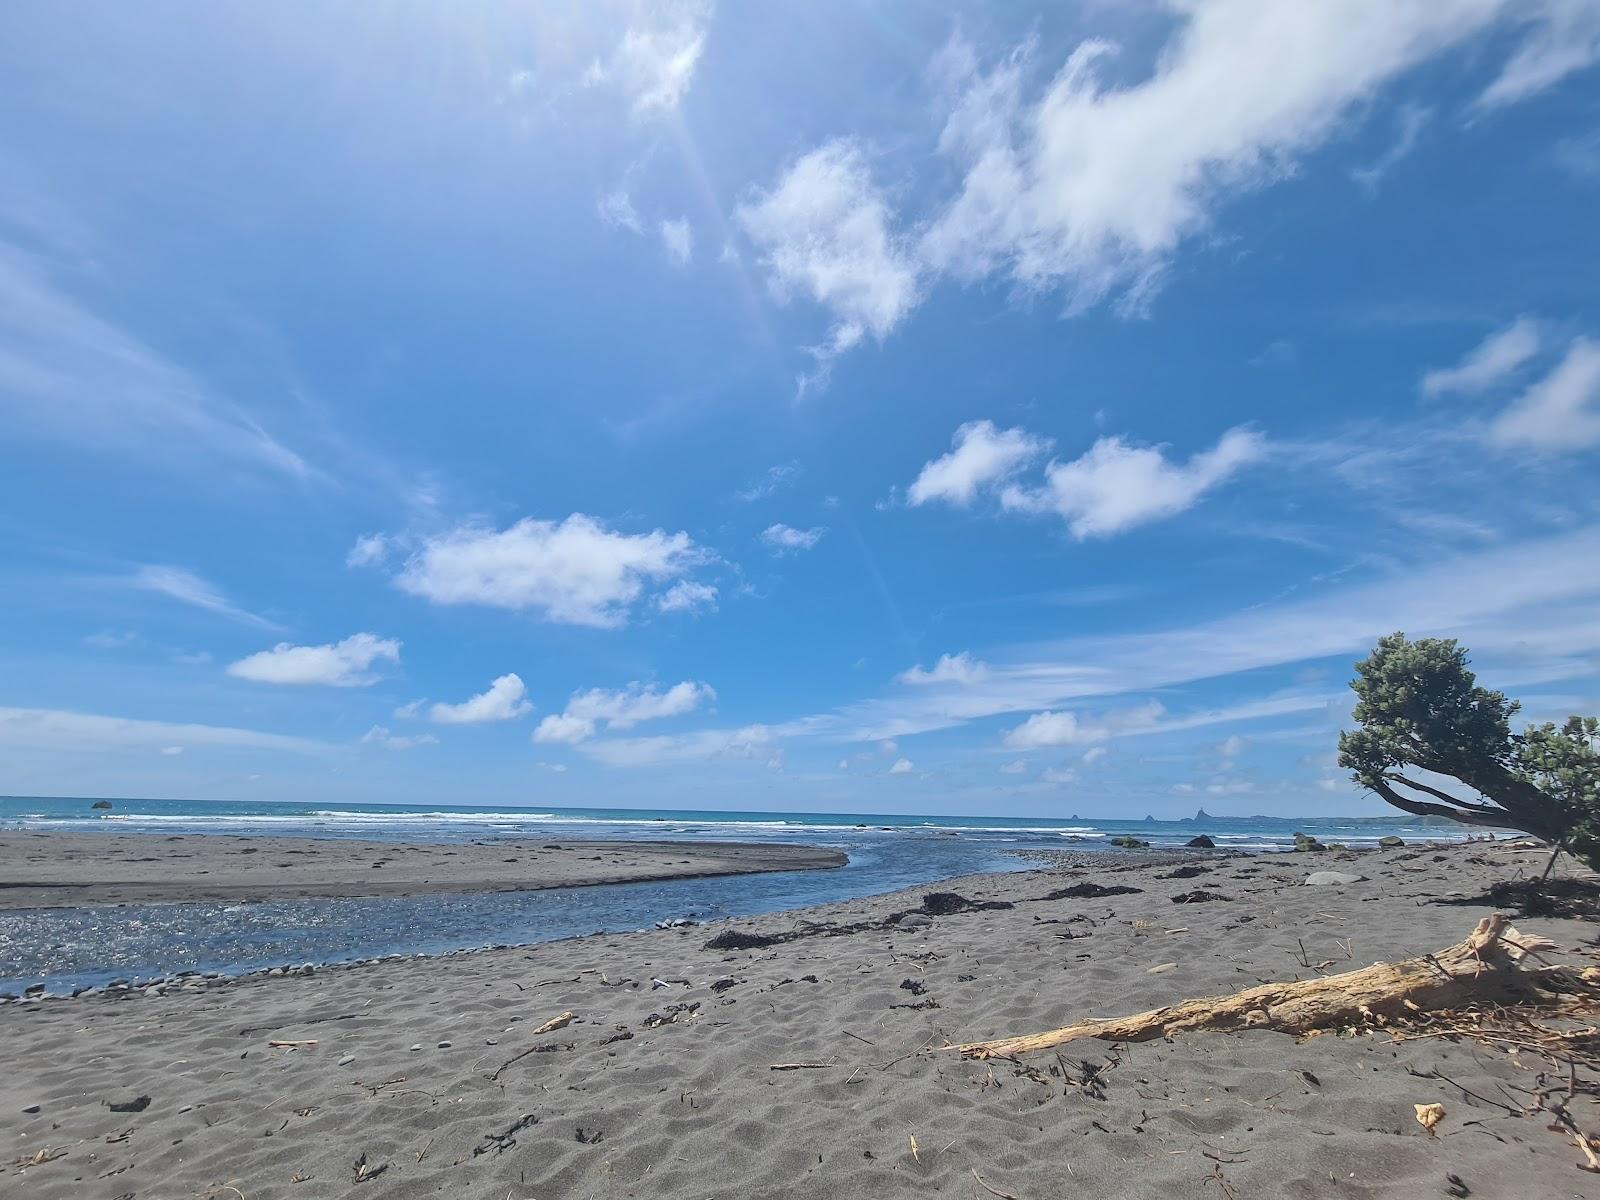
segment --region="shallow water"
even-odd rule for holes
[[[54,992],[121,979],[157,978],[185,970],[233,973],[276,965],[337,962],[395,953],[437,953],[492,944],[527,944],[596,932],[634,930],[671,918],[711,920],[827,903],[979,872],[1027,869],[1032,864],[1007,852],[1019,849],[1095,849],[1120,832],[1132,832],[1156,845],[1178,846],[1198,832],[1209,832],[1221,846],[1268,849],[1291,844],[1293,828],[1236,822],[1099,823],[982,818],[866,817],[777,814],[660,813],[596,810],[431,811],[399,806],[354,806],[337,810],[174,801],[118,801],[110,813],[90,811],[86,800],[0,799],[0,827],[157,834],[197,833],[376,838],[433,842],[538,837],[804,842],[844,850],[850,864],[838,869],[518,892],[282,901],[246,904],[209,902],[0,912],[0,993],[43,982]],[[1355,842],[1374,839],[1391,828],[1317,826],[1318,836]],[[1418,829],[1398,824],[1393,829],[1414,838]]]

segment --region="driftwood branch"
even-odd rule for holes
[[[1136,1042],[1188,1031],[1234,1031],[1265,1029],[1294,1034],[1377,1021],[1411,1012],[1454,1008],[1471,1003],[1509,1003],[1548,1002],[1551,991],[1571,986],[1576,977],[1561,967],[1530,967],[1526,955],[1551,946],[1547,940],[1521,935],[1502,913],[1481,920],[1467,939],[1435,954],[1305,981],[1261,985],[1228,996],[1201,998],[1120,1018],[1082,1022],[1046,1032],[952,1047],[967,1057],[986,1058],[1046,1049],[1082,1038]]]

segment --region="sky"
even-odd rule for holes
[[[1116,817],[1384,812],[1336,769],[1352,664],[1385,632],[1460,638],[1485,682],[1522,700],[1528,721],[1600,710],[1600,10],[1591,0],[1094,0],[1048,5],[805,3],[49,3],[20,0],[0,44],[0,794]]]

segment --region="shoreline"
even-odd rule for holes
[[[237,903],[316,898],[335,899],[459,893],[510,892],[839,868],[849,860],[841,851],[806,845],[770,843],[524,839],[442,843],[216,834],[26,832],[0,832],[0,910],[94,907],[211,901]]]
[[[1199,856],[1180,867],[1096,858],[1026,872],[968,876],[882,895],[708,924],[401,960],[0,1006],[0,1029],[14,1066],[0,1085],[0,1110],[15,1115],[0,1147],[0,1183],[42,1197],[162,1193],[280,1198],[356,1194],[352,1162],[384,1169],[382,1195],[662,1197],[816,1194],[830,1200],[975,1194],[971,1174],[1017,1197],[1220,1193],[1214,1168],[1242,1195],[1404,1197],[1439,1193],[1449,1172],[1479,1195],[1600,1196],[1570,1139],[1474,1098],[1532,1086],[1532,1064],[1469,1042],[1395,1039],[1383,1031],[1300,1040],[1269,1032],[1187,1034],[1132,1046],[1085,1042],[1064,1056],[977,1064],[937,1050],[946,1042],[1016,1034],[1312,974],[1303,962],[1331,961],[1330,973],[1451,945],[1487,912],[1490,883],[1535,874],[1541,858],[1499,845],[1414,845],[1395,851]],[[1553,937],[1566,961],[1594,962],[1592,922],[1568,917],[1517,918],[1524,932]],[[1600,1106],[1586,1089],[1570,1105],[1583,1129],[1600,1126]],[[1444,1104],[1445,1122],[1431,1134],[1412,1116],[1415,1103]],[[1344,886],[1305,887],[1307,874],[1330,869],[1362,877]]]

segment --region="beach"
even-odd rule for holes
[[[444,844],[382,842],[347,839],[246,836],[17,832],[0,834],[0,909],[203,901],[245,902],[323,897],[378,897],[460,892],[524,891],[591,885],[828,868],[844,865],[845,856],[835,851],[798,845],[581,840],[541,841],[501,840]]]
[[[1086,1041],[1020,1060],[966,1061],[945,1044],[1015,1034],[1434,951],[1458,941],[1492,908],[1484,889],[1543,868],[1540,854],[1483,843],[1364,852],[1206,857],[1070,854],[1028,873],[967,877],[891,895],[714,924],[232,980],[191,979],[157,987],[0,1006],[8,1064],[0,1088],[0,1195],[51,1197],[539,1197],[984,1197],[1600,1196],[1572,1138],[1514,1110],[1544,1065],[1535,1056],[1437,1037],[1398,1040],[1384,1032],[1299,1039],[1273,1032],[1193,1033],[1128,1046]],[[1518,928],[1554,939],[1565,962],[1592,963],[1593,925],[1583,918],[1526,916]],[[1579,1087],[1567,1104],[1581,1128],[1600,1125],[1590,1093]],[[1307,874],[1328,869],[1363,877],[1353,883],[1307,887]],[[1438,1103],[1445,1115],[1431,1131],[1416,1121],[1414,1105]]]

